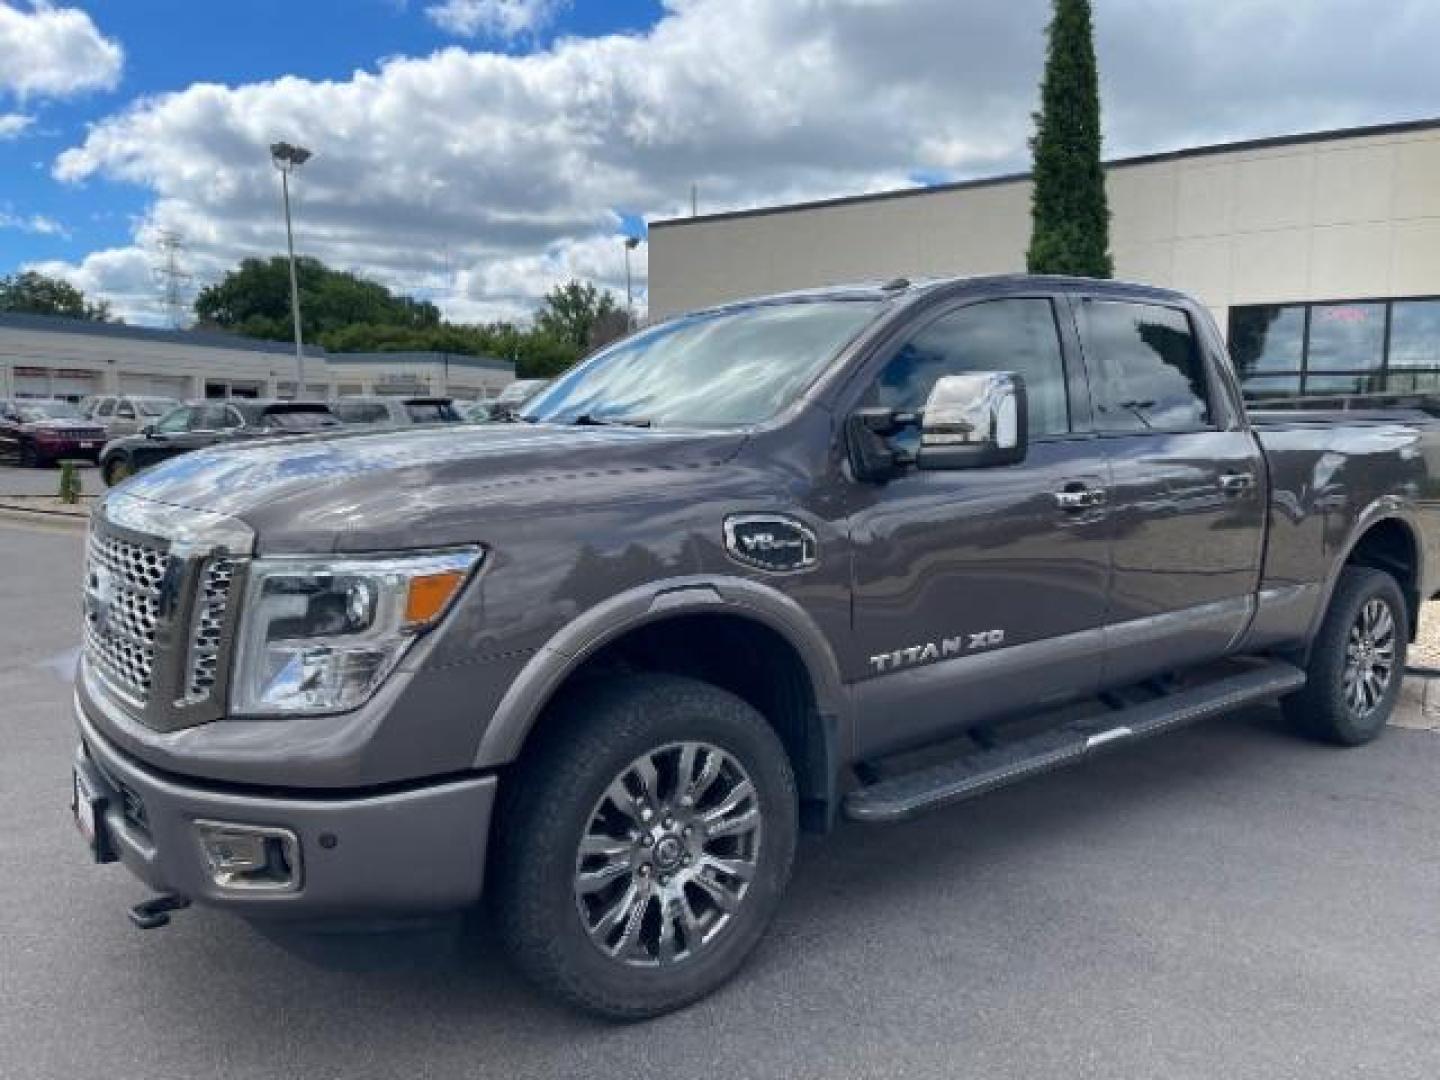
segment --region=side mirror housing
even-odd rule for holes
[[[921,440],[915,463],[920,470],[954,470],[1015,464],[1023,461],[1027,450],[1027,403],[1023,377],[1012,372],[983,372],[942,377],[936,381],[928,398],[921,422]]]
[[[147,438],[154,438],[157,434],[157,429],[155,423],[147,423],[141,430],[141,434]]]

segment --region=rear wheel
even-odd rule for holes
[[[713,991],[733,974],[766,932],[788,879],[796,838],[796,789],[783,746],[763,717],[735,695],[705,683],[672,676],[642,675],[595,686],[566,700],[549,728],[551,735],[505,784],[492,891],[501,938],[520,970],[543,988],[585,1011],[616,1019],[640,1019],[679,1008]]]
[[[116,457],[103,464],[102,469],[103,478],[107,486],[115,486],[134,474],[134,467],[128,458]]]
[[[1398,697],[1404,675],[1409,623],[1405,598],[1394,578],[1383,571],[1361,567],[1344,567],[1312,650],[1305,689],[1285,700],[1286,714],[1311,736],[1340,745],[1355,746],[1370,742],[1382,733]]]

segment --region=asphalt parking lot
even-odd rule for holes
[[[75,532],[0,523],[0,866],[4,867],[0,945],[0,1077],[627,1077],[1221,1077],[1427,1077],[1440,1074],[1440,783],[1440,735],[1393,729],[1377,746],[1343,753],[1292,739],[1267,708],[1199,727],[899,828],[849,828],[803,847],[790,897],[772,934],[743,975],[713,999],[656,1023],[620,1028],[573,1016],[531,993],[506,970],[484,928],[426,935],[276,941],[224,916],[191,909],[165,931],[136,931],[124,911],[146,894],[121,868],[90,866],[67,815],[68,764],[73,746],[66,681],[77,651],[77,580],[83,540]]]

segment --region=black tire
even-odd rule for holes
[[[761,940],[779,904],[790,873],[796,842],[796,788],[785,749],[764,717],[735,695],[702,681],[668,675],[634,675],[591,684],[565,698],[515,773],[504,778],[488,888],[502,943],[521,972],[540,987],[579,1009],[613,1020],[639,1020],[678,1009],[709,994],[729,979]],[[753,841],[751,876],[734,911],[709,934],[696,934],[692,952],[687,928],[672,921],[671,950],[682,940],[687,956],[652,966],[634,966],[652,955],[641,951],[628,963],[606,953],[587,929],[577,885],[583,860],[579,846],[602,812],[614,810],[604,797],[635,762],[654,754],[662,766],[656,794],[667,789],[664,758],[686,744],[717,748],[751,783],[761,826]],[[662,933],[661,900],[644,899],[636,937]],[[625,873],[623,882],[642,885],[638,873],[660,874],[662,842],[645,839],[655,863]],[[683,870],[691,884],[667,884],[694,898],[687,907],[705,906],[707,890],[695,893],[694,877],[703,869]],[[668,788],[674,797],[680,786],[678,763]],[[652,857],[628,849],[620,861]],[[648,878],[657,893],[669,877]],[[633,830],[619,843],[642,843]],[[628,918],[616,927],[627,933]],[[710,917],[722,916],[718,904]]]
[[[41,464],[35,443],[28,441],[22,441],[19,448],[19,465],[23,467],[37,467]]]
[[[135,470],[129,459],[123,456],[116,456],[107,460],[101,465],[102,477],[107,487],[113,487],[133,475]]]
[[[1311,738],[1342,746],[1359,746],[1374,740],[1383,732],[1399,694],[1404,677],[1409,625],[1406,600],[1394,577],[1380,570],[1349,566],[1342,569],[1324,621],[1312,647],[1305,689],[1283,700],[1286,716]],[[1347,680],[1347,665],[1351,662],[1352,633],[1364,636],[1361,621],[1366,611],[1379,604],[1393,625],[1388,669],[1381,690],[1372,703],[1362,687],[1358,703],[1349,696],[1349,688],[1356,680]]]

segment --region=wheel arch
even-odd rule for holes
[[[1385,571],[1396,579],[1407,602],[1408,631],[1412,641],[1417,628],[1426,569],[1424,562],[1425,554],[1418,525],[1408,507],[1396,499],[1388,497],[1371,505],[1358,518],[1338,556],[1329,569],[1321,603],[1318,607],[1307,644],[1307,656],[1320,624],[1329,608],[1341,573],[1346,566],[1364,566]]]
[[[831,645],[814,621],[794,600],[770,586],[738,577],[697,577],[644,586],[612,597],[571,621],[531,658],[506,692],[480,742],[475,765],[493,769],[518,759],[544,722],[556,697],[588,678],[625,670],[660,670],[699,678],[734,692],[765,714],[786,747],[802,798],[802,820],[810,830],[829,827],[838,804],[836,789],[848,730],[848,702]]]

